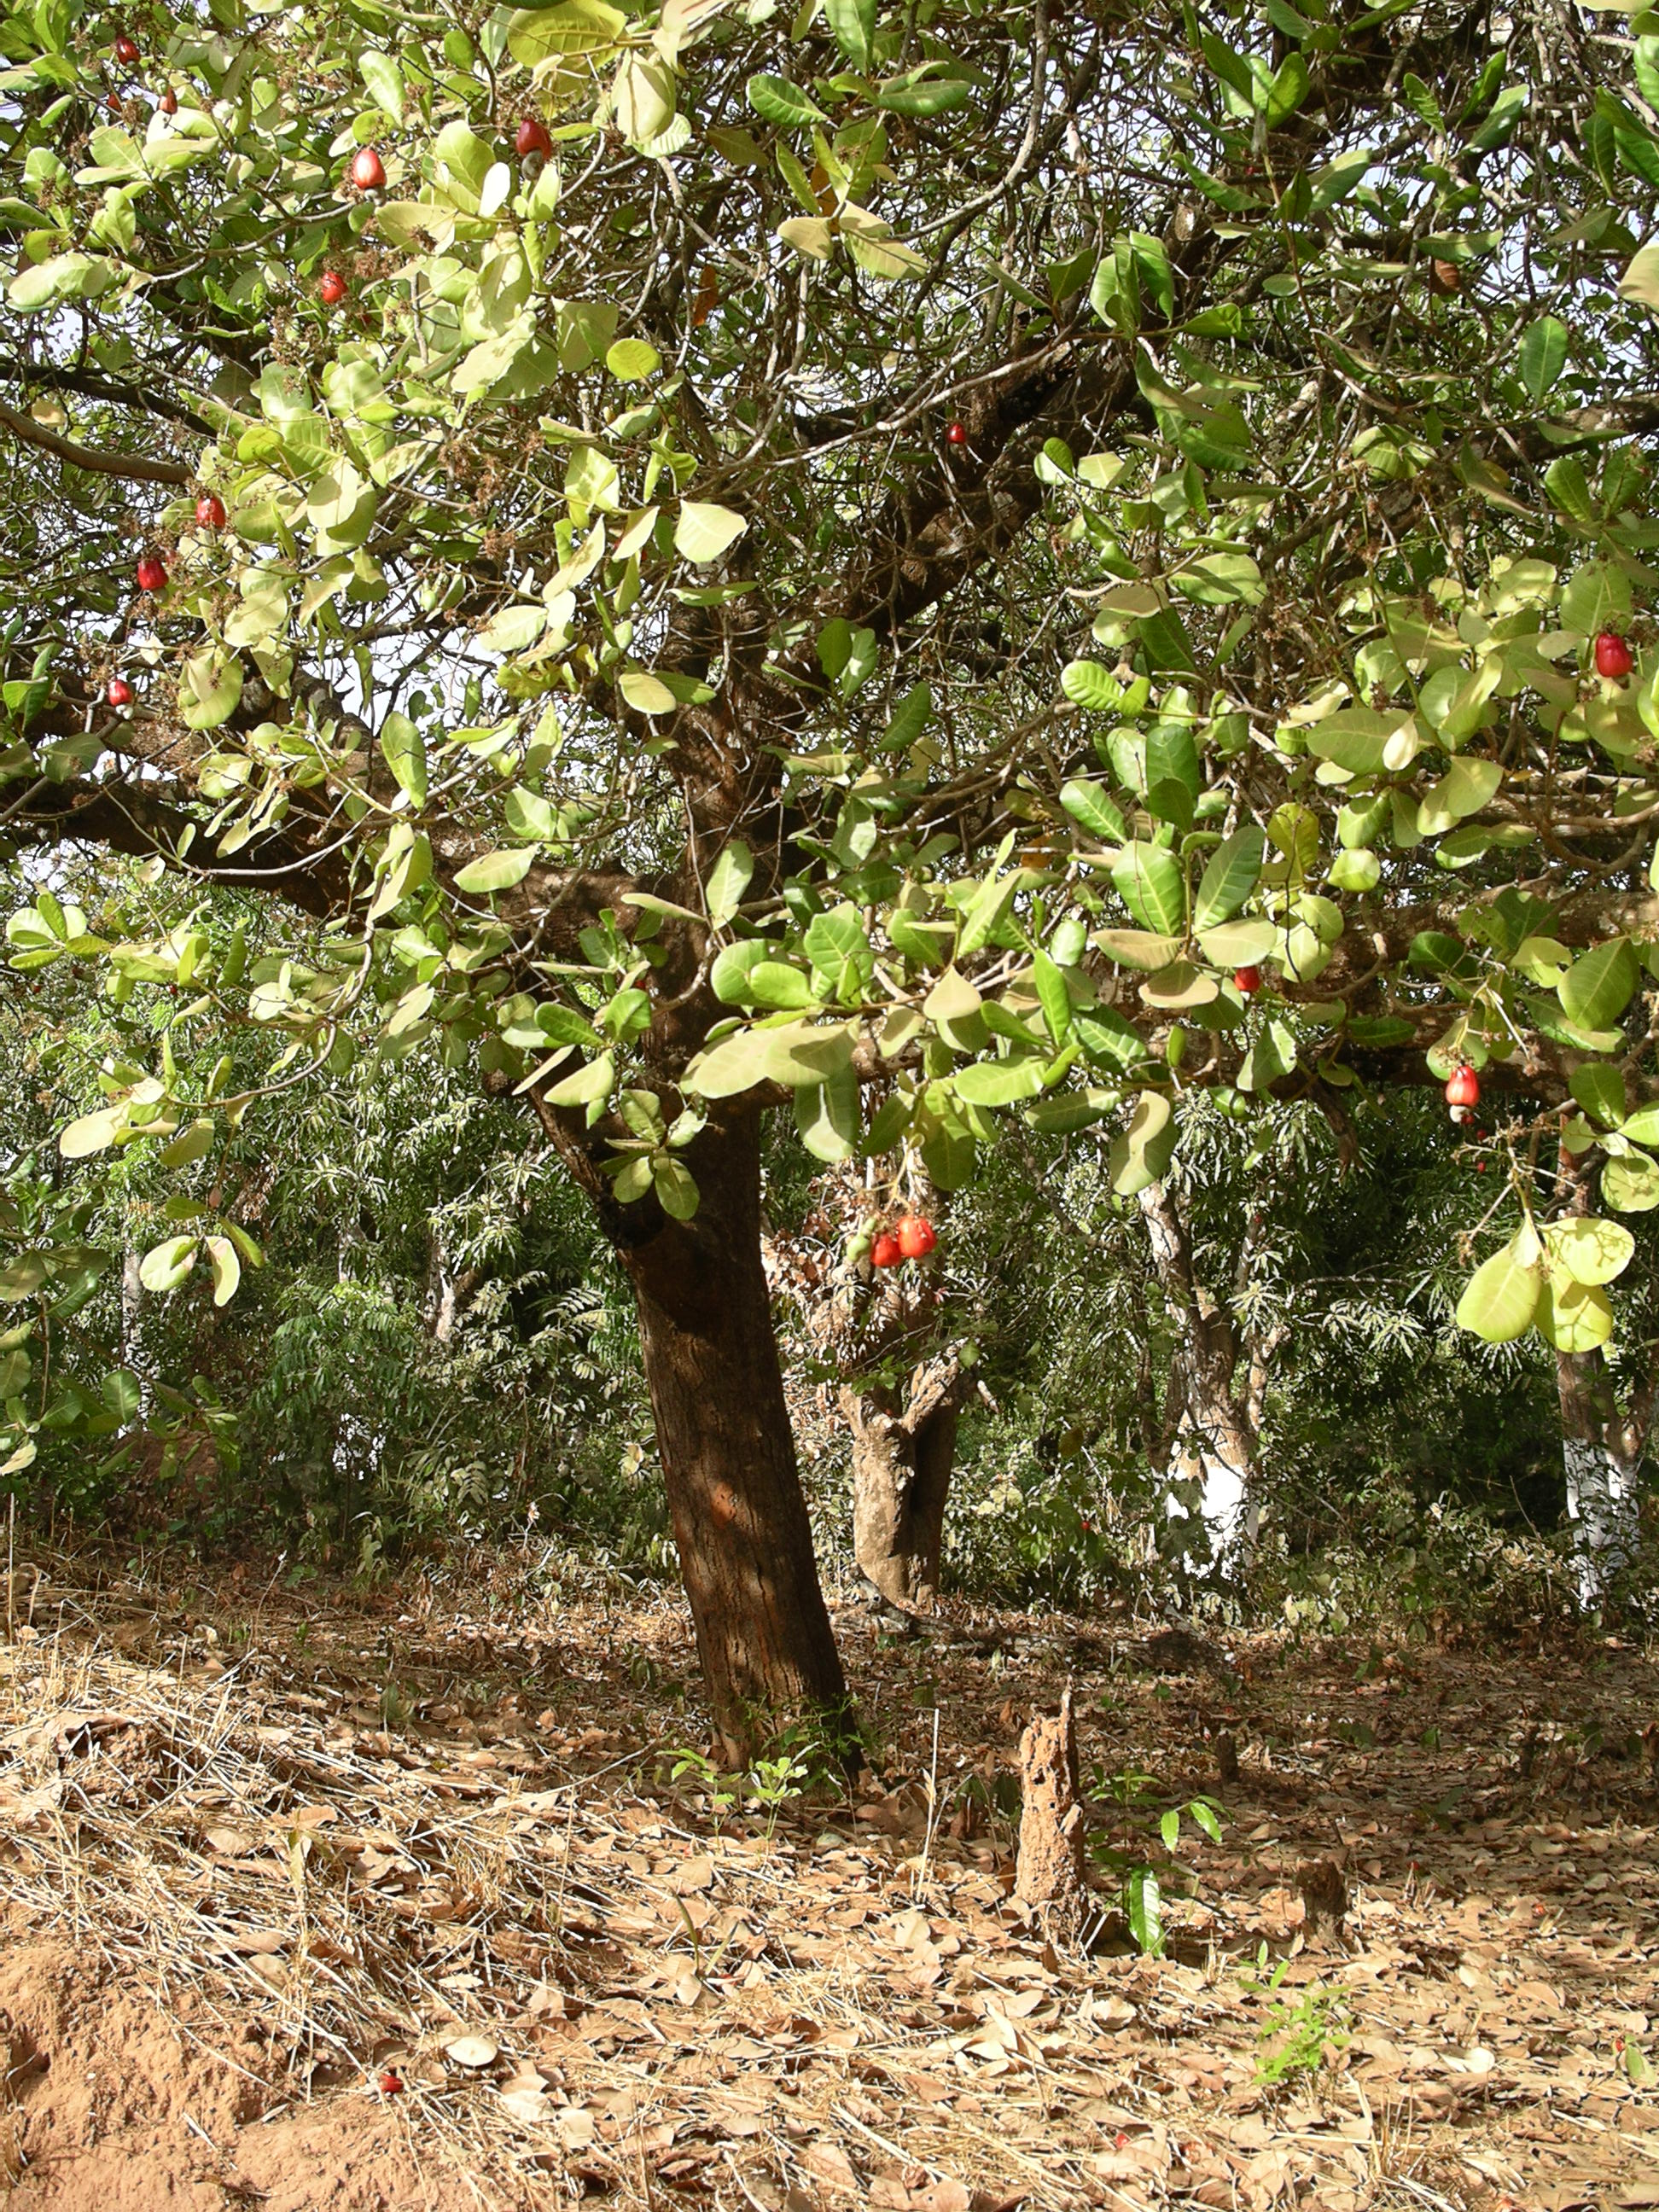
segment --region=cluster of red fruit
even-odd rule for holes
[[[923,1259],[935,1249],[938,1238],[933,1224],[924,1217],[908,1213],[900,1218],[892,1230],[881,1232],[876,1237],[871,1249],[872,1266],[878,1270],[896,1267],[907,1259]]]

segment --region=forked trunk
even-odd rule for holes
[[[963,1377],[954,1354],[918,1368],[910,1378],[902,1411],[895,1402],[896,1394],[843,1384],[837,1396],[852,1435],[854,1552],[859,1568],[883,1596],[896,1605],[929,1607],[937,1600],[944,1522],[951,1486]]]
[[[854,1728],[844,1675],[821,1589],[784,1392],[761,1254],[759,1114],[733,1109],[703,1130],[684,1156],[700,1190],[698,1211],[689,1223],[668,1218],[650,1201],[622,1209],[601,1198],[601,1212],[634,1288],[665,1489],[714,1726],[729,1758],[747,1760],[785,1725],[802,1722],[851,1756]],[[570,1132],[560,1129],[561,1148],[569,1158]]]

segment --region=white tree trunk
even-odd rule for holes
[[[1567,1436],[1563,1442],[1568,1515],[1573,1528],[1575,1565],[1581,1606],[1592,1610],[1601,1603],[1614,1577],[1634,1560],[1638,1546],[1638,1513],[1634,1470],[1625,1468],[1617,1455],[1603,1443]]]

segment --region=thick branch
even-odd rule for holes
[[[31,444],[85,471],[134,481],[155,482],[187,487],[194,479],[194,471],[182,464],[86,447],[57,435],[25,414],[0,401],[0,421],[26,443]]]

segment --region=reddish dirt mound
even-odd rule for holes
[[[0,2198],[8,2212],[222,2212],[226,2204],[246,2200],[272,2212],[442,2212],[464,2203],[477,2212],[479,2192],[454,2178],[422,2173],[408,2151],[399,2116],[358,2095],[342,2095],[280,2112],[270,2061],[255,2034],[229,2038],[216,2024],[195,2033],[187,1996],[182,2021],[61,1943],[15,1944],[0,1955]]]

